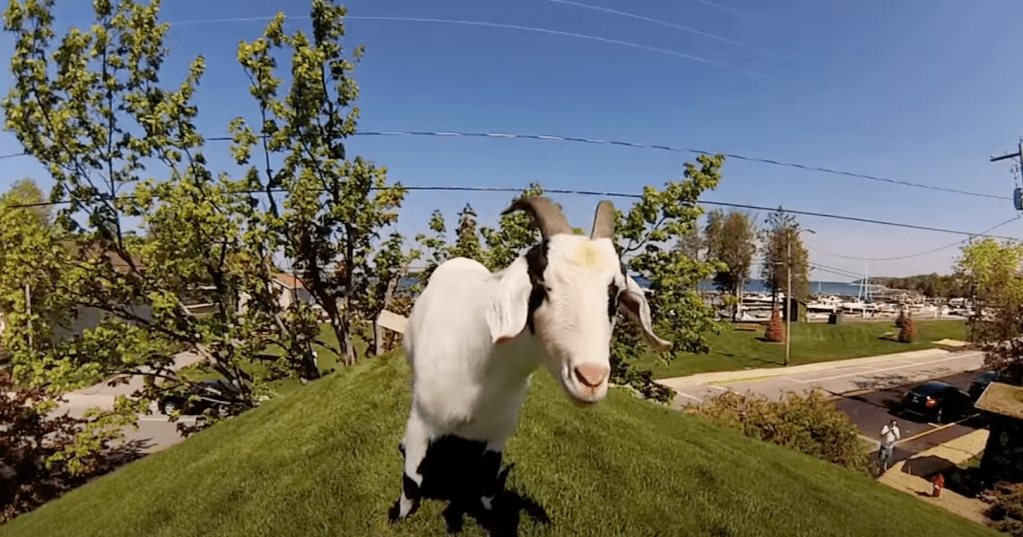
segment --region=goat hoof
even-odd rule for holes
[[[419,507],[419,500],[406,500],[402,494],[395,502],[388,511],[388,518],[390,523],[395,523],[405,519],[412,515]]]

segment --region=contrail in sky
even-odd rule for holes
[[[743,43],[730,39],[691,28],[656,19],[603,7],[563,0],[548,0],[549,2],[585,8],[636,19],[657,24],[697,35],[722,42],[738,46],[744,46]]]
[[[427,18],[376,16],[347,16],[345,19],[408,22],[433,23],[462,25],[508,29],[577,38],[607,43],[665,54],[710,65],[718,63],[710,60],[676,51],[619,40],[571,32],[524,26],[490,22]],[[210,19],[172,22],[172,26],[180,26],[211,23],[246,22],[269,20],[274,17],[242,17],[238,18]],[[309,20],[309,16],[290,16],[286,19],[297,20]]]
[[[694,0],[694,1],[716,8],[720,10],[729,12],[734,15],[741,18],[746,17],[746,14],[732,7],[716,3],[709,0]]]

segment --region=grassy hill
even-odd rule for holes
[[[517,435],[508,444],[505,461],[514,463],[507,489],[536,504],[517,521],[520,535],[866,536],[931,535],[966,536],[999,534],[843,469],[779,447],[752,440],[615,390],[600,405],[582,410],[570,404],[545,372],[536,375]],[[446,535],[442,501],[425,501],[414,517],[394,527],[387,524],[386,513],[399,491],[401,460],[398,448],[409,403],[408,368],[401,355],[391,355],[342,371],[199,434],[185,442],[123,468],[0,528],[0,537],[151,536],[329,536]],[[463,535],[483,535],[473,519],[466,518]]]

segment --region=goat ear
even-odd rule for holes
[[[514,262],[501,273],[494,293],[485,313],[486,321],[489,327],[493,343],[498,344],[514,338],[522,332],[526,325],[527,321],[529,297],[532,289],[525,260],[521,258]]]
[[[621,291],[619,295],[620,308],[625,311],[630,320],[641,327],[646,340],[655,351],[664,352],[672,349],[673,343],[659,338],[653,331],[650,309],[642,288],[630,277],[626,274],[626,288]]]

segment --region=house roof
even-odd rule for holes
[[[997,382],[991,382],[974,406],[978,409],[1012,418],[1023,420],[1023,387],[1014,386]]]
[[[287,288],[296,289],[305,289],[303,282],[294,276],[284,273],[276,273],[273,280]]]
[[[84,244],[79,242],[71,241],[64,241],[65,248],[73,255],[84,251],[91,257],[96,257],[100,255],[105,255],[110,261],[114,269],[119,272],[130,272],[130,265],[117,253],[109,250],[104,251],[100,245],[95,243]],[[132,255],[131,258],[136,267],[141,268],[145,266],[144,261],[141,257]]]

